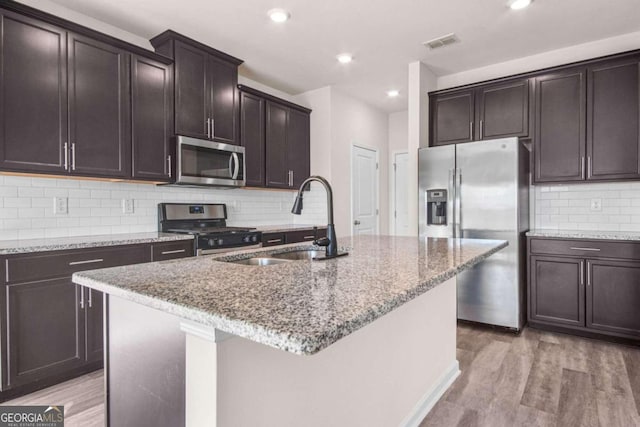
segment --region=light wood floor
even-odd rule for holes
[[[640,348],[629,347],[560,334],[549,333],[527,328],[520,336],[475,326],[459,325],[457,356],[463,372],[422,423],[420,427],[505,427],[528,426],[587,427],[625,427],[640,426]],[[38,404],[64,404],[67,427],[102,427],[104,423],[103,372],[96,372],[5,403],[9,405]]]

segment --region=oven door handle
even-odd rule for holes
[[[233,160],[233,166],[234,164],[232,175],[232,179],[237,179],[239,171],[240,163],[237,153],[233,152],[231,157]]]

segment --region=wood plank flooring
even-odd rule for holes
[[[419,427],[476,427],[550,426],[565,427],[625,427],[640,426],[640,348],[631,347],[526,328],[520,336],[487,328],[467,325],[458,325],[457,351],[462,373],[424,420]]]
[[[519,336],[482,327],[459,325],[458,330],[458,358],[463,372],[422,423],[420,427],[514,427],[518,426],[597,427],[625,427],[640,426],[640,349],[560,334],[549,333],[527,328]],[[64,404],[67,427],[104,427],[104,395],[102,370],[84,376],[5,403],[7,405],[42,404]]]

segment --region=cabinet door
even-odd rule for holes
[[[584,268],[584,261],[580,259],[553,257],[530,257],[530,310],[529,314],[530,320],[566,325],[584,326],[585,322]]]
[[[462,91],[443,95],[434,95],[431,100],[430,106],[431,114],[431,146],[459,143],[474,141],[474,90],[467,90]]]
[[[175,76],[175,134],[204,138],[209,138],[207,121],[209,117],[211,99],[208,91],[207,66],[209,55],[205,52],[178,41],[175,41],[175,60],[174,64]]]
[[[520,80],[483,87],[477,90],[478,108],[477,106],[478,116],[476,123],[478,139],[492,139],[508,137],[527,137],[529,133],[529,97],[530,87],[529,80]]]
[[[240,92],[240,139],[241,145],[245,147],[246,185],[254,187],[265,187],[265,102],[263,98],[248,93]]]
[[[293,188],[290,178],[290,168],[288,163],[287,144],[288,122],[289,112],[288,108],[279,104],[268,101],[266,105],[266,183],[267,187],[285,188]]]
[[[640,333],[640,262],[601,261],[587,260],[587,327],[599,330],[638,337]]]
[[[131,78],[132,150],[132,176],[136,178],[166,181],[170,178],[170,140],[173,133],[171,124],[173,111],[173,105],[170,66],[137,56],[132,56]]]
[[[7,331],[8,353],[8,386],[13,387],[65,372],[70,369],[81,366],[84,362],[84,329],[83,316],[80,306],[80,287],[73,284],[69,277],[58,279],[7,285],[6,295],[7,301],[6,311],[8,320]]]
[[[130,176],[131,150],[130,139],[129,76],[129,54],[125,51],[104,43],[74,34],[69,34],[69,113],[72,173],[76,174],[126,178]]]
[[[303,181],[309,177],[310,173],[310,114],[294,109],[290,109],[289,116],[287,141],[288,163],[291,170],[293,186],[295,188],[299,188]]]
[[[0,168],[9,170],[65,173],[65,155],[63,146],[67,139],[67,83],[66,60],[66,32],[59,28],[9,12],[0,11],[0,86]]]
[[[214,57],[210,55],[208,64],[209,68],[208,73],[211,98],[210,116],[211,122],[211,137],[216,141],[229,144],[238,144],[237,131],[238,126],[237,119],[238,113],[237,66]]]
[[[85,331],[86,329],[85,350],[86,360],[89,362],[103,361],[104,338],[103,319],[104,321],[103,304],[104,297],[103,293],[89,288],[84,288],[83,293],[85,300],[84,304],[85,310]]]
[[[585,94],[586,90],[585,75],[585,69],[576,69],[543,76],[535,78],[535,94],[536,100],[534,146],[535,160],[535,182],[559,182],[580,181],[585,179],[585,153],[586,139],[585,135],[586,101]]]
[[[615,61],[589,67],[589,85],[587,107],[587,150],[588,162],[587,173],[588,179],[617,179],[640,178],[640,59],[636,57],[622,61]]]

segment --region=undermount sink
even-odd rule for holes
[[[310,260],[314,258],[322,258],[326,255],[324,251],[310,250],[299,250],[295,251],[269,255],[271,256],[269,257],[276,258],[279,260]]]
[[[229,261],[238,264],[249,265],[260,266],[264,266],[280,264],[291,262],[289,260],[261,257],[251,258]]]

